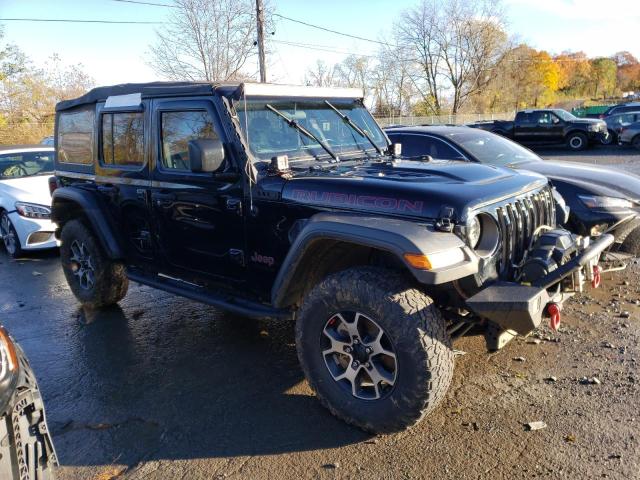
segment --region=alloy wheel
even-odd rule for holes
[[[397,360],[394,348],[389,337],[379,324],[369,317],[359,312],[340,312],[333,315],[326,323],[321,335],[322,354],[326,366],[335,382],[355,397],[364,400],[377,400],[388,396],[393,389],[397,378],[398,369]]]
[[[70,263],[73,274],[77,277],[80,287],[86,290],[90,289],[94,286],[95,280],[95,270],[90,253],[89,252],[84,243],[74,239],[70,247],[71,253]]]
[[[17,249],[17,239],[11,224],[9,217],[5,212],[0,219],[0,234],[2,237],[5,247],[7,251],[10,255],[14,255]]]
[[[583,139],[579,136],[575,136],[570,139],[570,146],[574,149],[579,149],[582,147],[583,143]]]

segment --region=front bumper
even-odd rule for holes
[[[38,219],[28,218],[21,216],[15,212],[11,212],[9,216],[19,238],[20,243],[22,250],[38,250],[58,247],[60,243],[55,237],[56,224],[47,219]]]
[[[587,135],[590,141],[595,142],[599,142],[606,141],[610,134],[609,133],[606,127],[604,131],[589,131],[588,130]]]
[[[567,262],[545,276],[528,285],[511,282],[500,282],[485,288],[466,300],[466,304],[475,314],[492,322],[504,330],[509,330],[522,335],[526,335],[540,325],[550,303],[560,305],[574,293],[582,290],[584,283],[593,279],[594,271],[602,254],[614,241],[613,235],[604,234],[590,244],[580,253]],[[560,289],[552,293],[549,288],[560,284]],[[569,282],[572,287],[566,287]]]
[[[11,386],[11,391],[2,392],[4,398],[9,398],[6,408],[0,412],[0,479],[15,480],[27,478],[48,480],[54,478],[54,468],[58,464],[55,450],[48,429],[43,401],[33,372],[26,357],[18,345],[15,345],[17,353],[19,366],[18,378]]]

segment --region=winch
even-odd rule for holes
[[[555,270],[560,266],[565,264],[573,257],[579,253],[579,237],[563,229],[554,229],[546,232],[540,235],[534,243],[520,269],[520,282],[528,284],[532,284]]]

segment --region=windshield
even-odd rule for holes
[[[30,151],[28,152],[23,152],[0,154],[0,179],[19,178],[45,174],[52,174],[54,170],[54,151]]]
[[[469,132],[449,134],[449,138],[473,155],[479,162],[499,166],[509,165],[527,161],[537,161],[542,160],[536,154],[514,142],[500,136],[479,130],[475,130],[469,129]]]
[[[326,159],[331,157],[321,144],[292,125],[274,111],[275,109],[322,141],[329,149],[340,157],[352,154],[377,154],[374,146],[347,123],[323,100],[307,100],[295,101],[288,99],[255,100],[247,99],[245,116],[245,101],[235,104],[241,128],[248,141],[252,154],[259,160],[271,160],[274,156],[287,155],[290,160]],[[332,100],[331,104],[343,114],[348,116],[360,129],[368,133],[375,144],[382,149],[386,149],[387,143],[384,135],[368,111],[358,100]]]
[[[559,109],[553,110],[553,112],[564,121],[568,121],[578,119],[574,115],[570,113],[565,110]]]

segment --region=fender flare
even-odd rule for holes
[[[430,285],[442,284],[477,273],[479,262],[478,258],[457,235],[452,233],[435,231],[423,223],[392,218],[336,213],[318,213],[309,219],[294,240],[273,284],[271,298],[272,306],[285,306],[289,288],[296,283],[296,274],[304,266],[306,254],[317,242],[328,241],[338,241],[373,248],[391,253],[411,272],[418,282]],[[404,253],[427,254],[444,251],[453,248],[463,249],[465,260],[453,266],[439,269],[427,270],[416,269],[404,259]]]
[[[60,187],[53,192],[52,199],[52,208],[51,219],[59,226],[70,219],[68,213],[69,204],[72,204],[83,213],[84,217],[89,223],[97,238],[107,255],[111,259],[122,259],[124,256],[121,242],[112,223],[109,218],[105,215],[106,209],[102,207],[99,199],[96,194],[87,190],[83,190],[76,188],[64,187]]]

